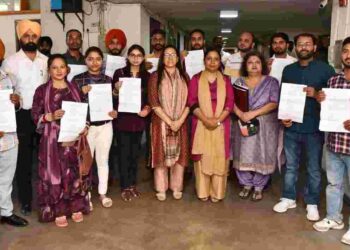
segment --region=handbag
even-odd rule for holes
[[[87,139],[87,137],[83,135],[82,134],[79,138],[78,143],[77,154],[79,162],[79,170],[81,178],[83,176],[89,175],[93,161],[93,156],[92,158],[91,152]]]

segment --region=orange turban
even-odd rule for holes
[[[4,57],[5,53],[5,47],[1,39],[0,40],[0,61],[2,61]]]
[[[111,40],[116,38],[121,45],[123,50],[125,48],[127,41],[125,34],[122,30],[118,29],[112,29],[110,30],[109,30],[105,37],[105,44],[107,48],[111,41]]]
[[[28,31],[30,30],[34,33],[39,37],[41,36],[41,26],[38,22],[27,20],[22,20],[17,23],[16,30],[18,38],[19,39]]]

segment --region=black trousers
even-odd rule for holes
[[[136,185],[137,177],[138,160],[140,151],[141,144],[142,132],[131,132],[117,131],[117,141],[118,145],[117,149],[118,153],[118,164],[120,175],[120,182],[122,190],[131,186]]]
[[[18,196],[19,200],[22,205],[31,204],[32,198],[32,179],[33,159],[33,155],[34,147],[33,143],[36,138],[35,125],[31,117],[31,110],[21,110],[16,113],[17,128],[17,132],[19,141],[17,166],[15,175],[18,191]]]

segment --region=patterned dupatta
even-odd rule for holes
[[[57,101],[55,98],[55,91],[53,91],[53,83],[51,79],[50,79],[45,90],[44,101],[44,113],[40,119],[38,126],[44,126],[44,131],[42,137],[42,142],[44,147],[42,149],[46,151],[44,159],[42,159],[44,166],[47,166],[46,176],[44,176],[44,180],[47,181],[53,185],[57,185],[61,183],[61,169],[56,167],[55,166],[59,160],[59,156],[58,135],[60,127],[57,121],[42,123],[41,122],[45,114],[55,112],[51,108],[51,103]],[[76,102],[80,102],[81,100],[79,92],[71,83],[67,82],[67,88]]]
[[[160,85],[159,92],[159,97],[161,106],[168,117],[173,121],[175,121],[179,119],[183,113],[186,107],[188,91],[186,82],[180,75],[178,69],[176,69],[175,76],[173,79],[165,69],[164,71],[163,78]],[[175,165],[179,158],[180,152],[180,131],[174,133],[169,126],[163,121],[161,123],[161,132],[164,152],[165,158],[165,166],[170,167]]]

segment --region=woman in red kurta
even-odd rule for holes
[[[148,86],[148,95],[149,103],[153,110],[151,125],[152,168],[154,168],[154,172],[155,188],[157,192],[156,196],[161,201],[166,200],[166,191],[170,188],[173,192],[174,199],[182,199],[184,167],[188,164],[189,154],[188,147],[189,143],[187,125],[186,119],[190,110],[186,107],[188,91],[187,88],[187,80],[188,78],[182,69],[179,59],[179,53],[175,47],[169,45],[165,48],[159,61],[158,70],[151,75]],[[168,179],[168,173],[170,170],[170,186]]]

